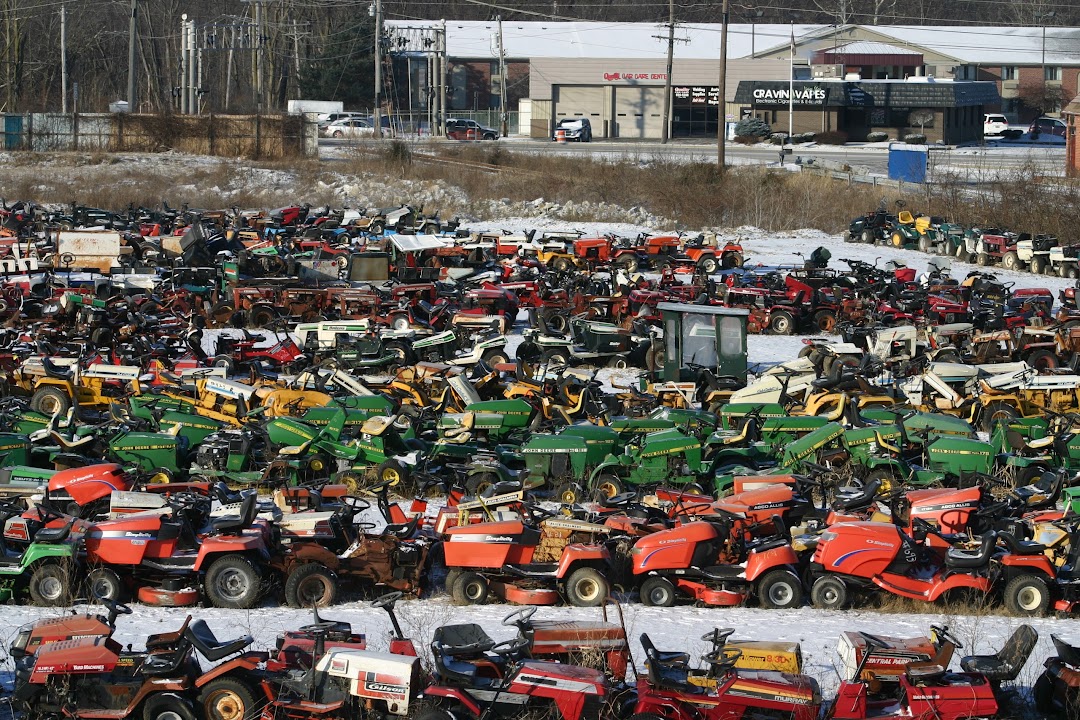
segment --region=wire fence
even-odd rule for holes
[[[107,152],[158,152],[171,150],[199,154],[268,159],[318,155],[317,125],[303,115],[258,115],[236,116],[214,115],[193,116],[181,115],[30,113],[32,114],[4,114],[0,139],[3,149],[39,152],[72,151]]]

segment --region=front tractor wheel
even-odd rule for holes
[[[224,676],[212,680],[204,687],[199,695],[198,702],[199,715],[206,720],[256,720],[259,716],[255,694],[248,685],[234,677]]]
[[[290,608],[320,608],[330,606],[336,601],[339,581],[335,573],[320,563],[310,562],[299,566],[290,573],[285,585],[285,599]]]
[[[643,605],[654,607],[670,607],[674,605],[677,591],[673,583],[664,577],[655,576],[647,578],[642,584],[638,595]]]
[[[261,573],[249,559],[240,555],[227,555],[212,562],[205,576],[205,593],[213,605],[220,608],[251,609],[261,597],[263,586]]]
[[[566,582],[565,587],[566,596],[570,605],[577,607],[596,607],[602,605],[609,592],[609,586],[607,581],[601,573],[592,567],[582,567],[572,572]]]
[[[758,596],[763,607],[773,609],[787,609],[801,606],[803,601],[803,589],[800,580],[793,572],[785,569],[778,569],[768,572],[760,581],[758,587]]]

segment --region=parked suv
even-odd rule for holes
[[[1029,134],[1047,134],[1062,137],[1066,137],[1066,124],[1060,119],[1045,117],[1040,117],[1032,122],[1029,128]]]
[[[456,140],[464,140],[468,139],[468,131],[471,130],[475,132],[475,138],[479,140],[497,140],[499,136],[499,131],[485,127],[473,120],[465,119],[455,119],[451,118],[446,120],[446,134],[448,138]]]
[[[562,118],[557,124],[555,130],[552,135],[552,140],[556,139],[558,129],[565,131],[565,140],[575,140],[581,142],[590,142],[592,138],[592,132],[590,120],[586,118]]]
[[[984,114],[984,136],[999,136],[1005,133],[1009,127],[1009,123],[1006,117],[1000,114],[989,114]]]

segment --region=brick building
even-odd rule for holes
[[[1067,124],[1066,137],[1066,176],[1074,178],[1080,177],[1080,129],[1080,94],[1062,111]]]

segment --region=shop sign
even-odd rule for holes
[[[673,95],[675,100],[684,102],[688,101],[692,105],[718,105],[717,100],[719,96],[719,91],[717,86],[677,86],[673,88]]]
[[[615,72],[611,73],[604,73],[603,77],[606,82],[623,81],[642,81],[646,80],[655,81],[665,81],[667,77],[666,73],[646,73],[624,72]]]
[[[789,88],[762,88],[754,88],[753,95],[756,104],[785,104],[790,103]],[[798,104],[824,105],[827,97],[827,91],[820,87],[794,88],[794,101]]]

